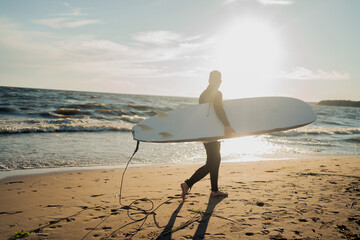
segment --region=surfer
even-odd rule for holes
[[[201,167],[192,175],[190,179],[185,180],[181,185],[182,193],[182,198],[185,202],[185,196],[193,185],[200,180],[210,173],[211,191],[210,197],[225,197],[229,194],[219,191],[218,186],[218,175],[220,164],[221,159],[220,150],[220,141],[214,141],[210,142],[203,143],[206,151],[207,156],[207,160],[205,165]],[[214,107],[217,116],[224,125],[224,132],[225,136],[229,136],[235,132],[232,127],[231,127],[225,112],[223,108],[222,97],[222,93],[218,90],[222,81],[220,72],[215,70],[210,73],[209,79],[209,83],[208,87],[204,90],[200,96],[199,101],[200,104],[205,103],[212,103]]]

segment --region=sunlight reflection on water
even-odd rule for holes
[[[267,136],[249,136],[245,137],[223,140],[221,148],[221,152],[223,160],[228,161],[252,161],[266,159],[273,159],[284,158],[289,157],[288,153],[295,153],[297,152],[296,148],[292,148],[284,143],[282,144],[276,143],[269,141]]]

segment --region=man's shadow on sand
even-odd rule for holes
[[[226,197],[222,197],[212,198],[210,196],[205,212],[202,212],[202,217],[195,233],[193,237],[193,239],[203,239],[207,229],[209,221],[216,206],[219,203]],[[170,240],[172,235],[172,230],[176,219],[184,203],[182,202],[181,202],[177,209],[174,211],[168,223],[165,227],[163,231],[158,237],[156,240]]]

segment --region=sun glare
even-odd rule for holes
[[[230,95],[234,97],[243,97],[264,95],[268,95],[273,85],[272,78],[279,69],[281,63],[282,47],[280,41],[279,35],[276,29],[268,23],[257,19],[243,19],[235,22],[221,32],[218,39],[218,45],[216,51],[216,64],[223,74],[225,91]]]

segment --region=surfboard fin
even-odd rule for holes
[[[147,131],[152,129],[152,128],[146,125],[142,124],[140,124],[136,125],[136,126],[140,127],[142,131]]]
[[[167,115],[164,111],[158,110],[153,110],[153,112],[154,112],[160,117],[166,117]]]
[[[164,139],[167,139],[173,137],[173,135],[169,133],[165,132],[160,132],[159,135],[162,135]]]

